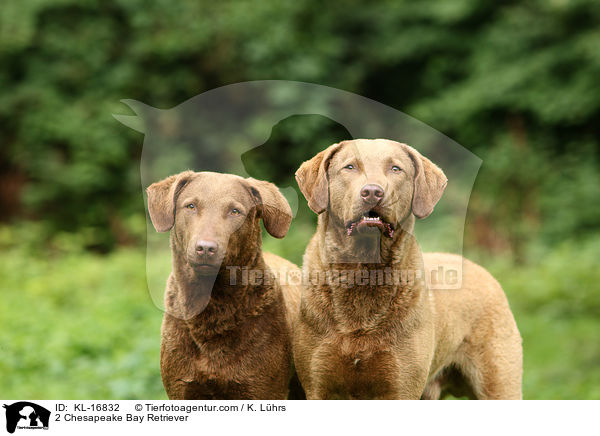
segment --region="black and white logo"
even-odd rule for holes
[[[2,405],[6,410],[6,430],[10,433],[14,433],[16,429],[48,429],[50,416],[50,411],[43,407],[31,402],[22,401],[7,405]]]

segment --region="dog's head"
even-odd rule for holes
[[[311,209],[318,214],[327,211],[337,224],[343,225],[348,236],[382,234],[388,237],[393,237],[394,232],[403,221],[412,213],[418,218],[425,218],[431,213],[446,187],[447,179],[442,170],[410,146],[389,140],[381,139],[370,140],[359,139],[349,141],[345,141],[332,145],[308,161],[303,163],[296,173],[297,182]]]
[[[249,255],[260,248],[260,231],[259,218],[263,220],[266,230],[274,237],[283,238],[289,229],[292,217],[291,208],[276,186],[268,182],[227,174],[186,171],[155,183],[147,188],[149,214],[154,227],[159,232],[171,231],[173,248],[198,274],[213,274],[220,269],[221,265],[238,265]]]

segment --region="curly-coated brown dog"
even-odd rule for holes
[[[300,292],[298,287],[280,283],[280,279],[295,271],[300,273],[296,266],[274,255],[262,252],[260,218],[269,233],[278,238],[284,237],[289,228],[292,217],[290,206],[274,184],[227,174],[186,171],[153,184],[147,189],[149,213],[155,229],[160,232],[171,231],[172,267],[165,294],[165,313],[162,326],[161,371],[164,386],[170,399],[286,399],[293,372],[291,329],[298,312]]]
[[[300,314],[294,337],[294,358],[299,377],[309,399],[437,399],[448,393],[480,399],[521,399],[522,359],[521,338],[503,291],[495,279],[481,267],[457,255],[435,253],[423,255],[413,235],[415,218],[425,218],[430,214],[444,191],[447,180],[441,169],[408,145],[384,139],[370,140],[361,139],[334,144],[303,164],[296,173],[298,184],[312,210],[319,215],[317,230],[306,249],[303,268],[308,279],[303,287]],[[459,272],[462,279],[456,289],[432,290],[430,277],[441,268]]]

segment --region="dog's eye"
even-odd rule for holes
[[[400,167],[395,165],[393,166],[392,166],[391,170],[394,172],[398,172],[402,171]]]
[[[235,208],[233,209],[232,209],[230,213],[235,216],[240,215],[241,213],[241,211],[239,209]]]
[[[355,168],[353,164],[348,164],[350,165],[347,165],[343,167],[344,169],[353,170]]]
[[[185,207],[188,209],[192,210],[195,209],[195,205],[193,204],[187,204]]]

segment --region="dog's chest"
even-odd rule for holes
[[[248,398],[251,396],[248,384],[237,381],[233,379],[227,379],[211,374],[196,374],[196,378],[192,380],[180,380],[181,388],[183,392],[182,398],[187,399],[233,399]]]
[[[317,389],[322,392],[326,399],[359,399],[382,398],[390,396],[396,389],[394,384],[397,379],[400,368],[397,360],[391,349],[384,347],[376,349],[369,347],[357,347],[355,339],[347,337],[339,337],[334,340],[322,343],[316,351],[313,361],[312,371],[316,375]]]
[[[256,382],[257,375],[244,365],[239,364],[240,356],[230,351],[206,349],[197,349],[193,355],[187,357],[187,364],[180,369],[181,373],[176,378],[183,393],[183,398],[192,399],[232,399],[251,398],[254,393],[252,387]]]

